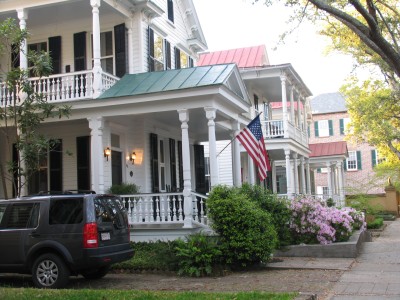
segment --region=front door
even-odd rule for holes
[[[112,185],[118,185],[122,184],[123,181],[122,176],[122,153],[118,151],[114,151],[114,149],[111,154],[112,172]]]

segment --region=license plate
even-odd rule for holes
[[[102,232],[101,235],[101,240],[105,241],[106,240],[110,240],[110,232]]]

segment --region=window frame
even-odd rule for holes
[[[111,74],[115,74],[116,70],[115,57],[115,45],[114,41],[115,37],[114,35],[114,31],[110,29],[111,30],[107,30],[100,32],[100,64],[102,68],[102,70],[106,72]],[[106,49],[104,50],[107,50],[107,44],[106,46],[107,37],[106,39],[102,38],[105,34],[111,34],[111,38],[110,42],[111,44],[112,54],[110,55],[105,54],[103,57],[102,49],[103,41],[104,41]],[[108,61],[106,60],[111,58],[112,60],[112,72],[106,68],[107,64],[103,68],[103,62]],[[93,48],[94,50],[93,41],[93,32],[91,35],[91,53],[92,59],[91,57],[92,64],[92,68],[94,64],[94,59]]]
[[[349,158],[346,158],[346,170],[349,171],[357,171],[358,169],[358,164],[357,151],[348,151]]]

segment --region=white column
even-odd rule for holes
[[[339,197],[339,201],[338,206],[344,206],[345,204],[345,200],[344,189],[342,173],[343,173],[343,162],[341,161],[337,161],[336,164],[338,172],[338,185]]]
[[[298,169],[298,165],[297,161],[298,155],[297,153],[293,153],[292,158],[293,156],[294,170],[294,181],[293,185],[295,193],[298,195],[299,193],[299,180]]]
[[[102,86],[102,71],[100,59],[101,55],[100,50],[101,49],[100,44],[100,27],[99,12],[99,8],[101,4],[101,0],[89,0],[92,7],[93,37],[93,70],[92,68],[93,76],[93,98],[97,98],[102,92],[103,87]]]
[[[291,181],[292,172],[291,171],[290,155],[290,151],[289,149],[285,149],[285,155],[286,171],[286,175],[287,191],[288,197],[291,197],[293,192]]]
[[[282,97],[282,101],[283,117],[283,121],[284,137],[287,138],[289,137],[288,128],[288,122],[287,103],[286,82],[287,79],[285,75],[281,75],[280,77],[281,81]]]
[[[290,119],[293,126],[296,126],[295,114],[294,99],[294,88],[295,87],[291,86],[290,91],[290,112],[291,116]]]
[[[27,40],[25,39],[21,42],[20,49],[20,68],[24,70],[28,70],[28,58],[27,60],[28,49]],[[17,13],[19,21],[19,25],[21,30],[26,30],[26,21],[28,18],[28,11],[25,9],[17,9]]]
[[[305,170],[305,158],[302,156],[300,160],[300,173],[301,189],[301,193],[305,195],[306,193],[307,195],[306,188]]]
[[[275,161],[271,161],[272,175],[272,185],[273,193],[277,193],[277,188],[276,171],[276,166]]]
[[[298,95],[297,100],[297,125],[301,132],[301,125],[302,121],[301,116],[301,112],[300,99],[300,95]]]
[[[327,176],[328,192],[328,196],[329,198],[333,198],[332,189],[332,176],[331,163],[329,162],[326,163],[327,172]]]
[[[233,145],[233,182],[234,186],[241,186],[242,182],[241,181],[241,165],[240,144],[238,140],[239,139],[234,138]],[[240,132],[240,123],[237,121],[233,121],[232,123],[234,130],[233,135],[234,133],[234,137],[236,137]]]
[[[132,28],[133,26],[132,22],[133,23],[132,19],[126,21],[127,32],[128,42],[128,73],[133,75],[134,71],[133,52],[133,32]]]
[[[208,120],[208,136],[209,147],[210,169],[210,178],[211,188],[217,185],[218,185],[219,181],[218,176],[218,167],[217,156],[216,141],[215,128],[215,124],[214,120],[216,116],[216,109],[211,107],[207,107],[205,108],[204,108],[206,113],[206,117]]]
[[[256,183],[255,176],[255,172],[254,163],[250,156],[247,153],[248,169],[248,175],[249,181],[248,179],[249,184],[254,185]]]
[[[306,101],[304,98],[302,102],[303,110],[303,130],[308,138],[308,136],[307,129],[308,131],[307,124],[307,116],[306,105]]]
[[[190,155],[190,151],[189,136],[188,129],[189,113],[187,109],[178,110],[179,115],[179,119],[181,123],[182,139],[182,147],[183,181],[184,181],[183,185],[184,207],[185,220],[184,221],[184,228],[193,228],[192,220],[193,221],[192,215],[193,209],[193,205],[191,195],[191,171],[190,162],[191,164]]]
[[[310,195],[311,195],[311,180],[309,158],[307,158],[306,161],[306,178],[307,190],[307,194]]]
[[[91,130],[91,189],[97,193],[101,194],[105,192],[104,183],[104,163],[111,164],[111,155],[108,159],[104,155],[104,150],[106,147],[110,147],[110,145],[104,146],[103,143],[103,137],[104,121],[103,117],[98,117],[96,118],[88,118],[89,126]],[[111,166],[109,169],[111,170]]]

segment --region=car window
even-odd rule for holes
[[[7,222],[4,228],[10,229],[33,228],[37,227],[39,218],[39,207],[40,207],[39,203],[22,203],[20,204],[15,204],[11,205],[10,211]]]
[[[110,222],[117,228],[126,228],[125,210],[120,199],[113,197],[103,197],[101,198],[96,198],[94,201],[96,216],[96,220],[98,224]]]
[[[8,206],[4,204],[2,205],[0,205],[0,225],[1,227],[2,222],[6,207]]]
[[[83,220],[83,198],[68,198],[64,199],[51,199],[50,203],[49,218],[49,225],[64,224],[80,224]]]

